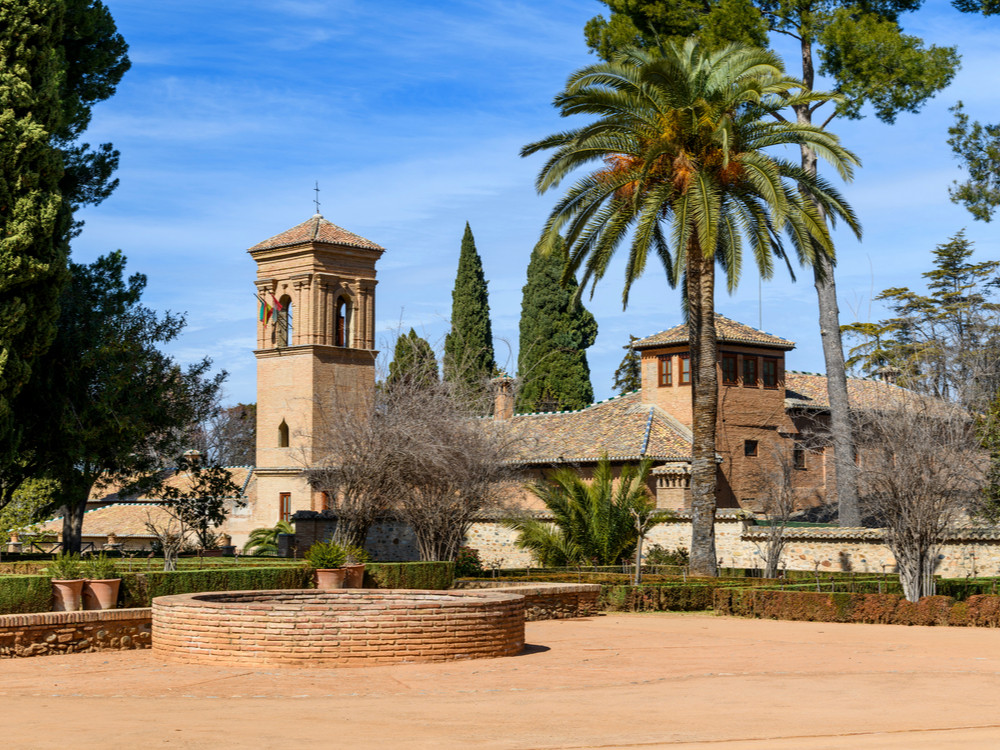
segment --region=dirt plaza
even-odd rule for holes
[[[1000,745],[1000,630],[740,620],[699,614],[615,614],[585,619],[526,623],[527,648],[520,656],[470,661],[347,668],[225,668],[167,663],[147,651],[109,652],[0,661],[0,703],[3,707],[4,745],[11,748],[259,747],[404,748],[933,748],[992,748]]]

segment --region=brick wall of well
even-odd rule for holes
[[[524,602],[521,596],[506,593],[478,592],[385,591],[356,589],[331,591],[226,592],[158,597],[153,601],[154,651],[161,657],[184,662],[224,664],[264,664],[310,666],[357,666],[363,664],[435,661],[506,656],[521,652],[524,642]]]
[[[0,658],[24,657],[93,651],[149,648],[151,641],[151,610],[147,608],[132,609],[7,615],[0,616]]]

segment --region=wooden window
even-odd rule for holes
[[[679,355],[680,363],[680,374],[679,385],[691,385],[690,355],[686,353]]]
[[[793,465],[795,469],[802,470],[806,470],[806,450],[800,445],[796,445],[793,449]]]
[[[667,355],[659,357],[658,362],[658,385],[661,387],[668,386],[672,386],[672,356]]]
[[[278,431],[278,447],[284,448],[289,447],[289,429],[284,419],[279,426]]]
[[[347,304],[343,299],[339,299],[336,305],[335,318],[335,346],[342,347],[347,346]]]
[[[778,359],[766,357],[762,359],[762,382],[764,388],[777,388],[778,384]]]
[[[757,358],[750,356],[744,356],[743,361],[743,386],[749,388],[758,388],[757,377]]]
[[[758,454],[758,441],[754,440],[745,440],[744,445],[744,455],[747,457],[756,457]]]
[[[286,492],[284,493],[279,493],[279,520],[284,521],[289,521],[291,518],[291,493]]]
[[[334,509],[334,505],[332,501],[328,492],[322,491],[322,511],[330,511]]]
[[[278,313],[277,330],[279,345],[288,346],[293,346],[293,318],[292,301],[290,296],[284,295],[279,301],[283,309]]]
[[[721,358],[722,380],[724,385],[737,385],[737,355],[733,354],[723,354]]]

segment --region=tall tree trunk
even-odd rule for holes
[[[77,553],[81,552],[82,536],[82,528],[86,506],[94,481],[78,474],[68,474],[59,478],[61,487],[65,498],[63,508],[63,551]]]
[[[831,419],[830,424],[831,438],[835,454],[835,479],[837,492],[839,525],[844,526],[859,526],[861,522],[858,499],[856,467],[854,462],[855,448],[851,426],[845,364],[839,318],[833,263],[824,255],[819,255],[814,271],[814,283],[818,298],[820,328],[824,354]],[[801,42],[803,79],[808,90],[813,89],[814,75],[811,43],[804,33]],[[803,170],[812,175],[817,175],[817,157],[815,151],[803,146],[800,151]],[[795,107],[798,123],[812,124],[812,111],[809,105]],[[824,221],[826,216],[818,205]]]
[[[693,428],[691,484],[692,504],[692,539],[690,553],[690,571],[693,576],[717,576],[717,565],[714,528],[716,505],[716,434],[718,405],[717,344],[714,314],[714,253],[706,259],[697,240],[691,240],[687,250],[686,277],[692,390]]]

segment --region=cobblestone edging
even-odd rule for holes
[[[151,643],[151,610],[147,608],[117,610],[39,613],[35,614],[0,615],[0,658],[23,657],[108,650],[123,650],[149,648]]]
[[[507,592],[343,589],[325,591],[305,590],[218,592],[158,597],[152,602],[153,649],[159,657],[192,663],[314,666],[318,667],[357,666],[398,662],[419,662],[506,656],[520,653],[524,644],[524,599]]]
[[[596,612],[601,588],[599,584],[529,583],[512,584],[500,581],[456,581],[455,589],[469,590],[478,589],[485,589],[523,595],[525,602],[525,621],[532,621],[586,617]]]

